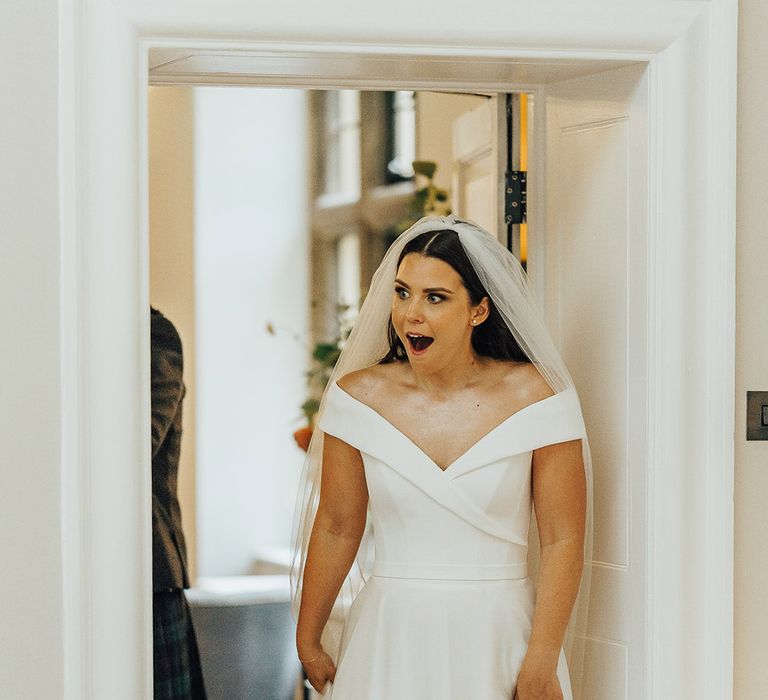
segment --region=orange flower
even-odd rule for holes
[[[312,434],[313,430],[309,426],[305,426],[295,431],[293,435],[295,440],[297,444],[305,453],[308,449],[310,441]]]

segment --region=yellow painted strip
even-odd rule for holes
[[[520,169],[524,171],[528,171],[528,95],[521,92],[519,101],[520,107],[519,121],[520,125]],[[520,250],[521,262],[526,262],[527,258],[527,224],[524,223],[520,225]]]

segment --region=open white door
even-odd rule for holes
[[[537,123],[545,128],[545,154],[534,161],[544,166],[543,212],[539,212],[529,238],[529,273],[544,296],[547,321],[579,391],[590,441],[594,467],[594,548],[592,566],[593,605],[590,615],[583,697],[592,700],[645,699],[646,559],[647,528],[646,507],[646,409],[647,375],[646,320],[647,180],[648,175],[647,136],[648,83],[643,66],[632,66],[545,86],[542,92],[545,114]],[[540,138],[532,146],[541,148]],[[539,173],[534,182],[543,183]]]
[[[504,216],[504,179],[507,157],[507,138],[505,96],[500,94],[490,97],[480,105],[455,120],[453,126],[453,172],[452,177],[453,211],[458,217],[470,219],[494,234],[505,246],[507,237]]]
[[[583,697],[592,700],[633,700],[645,697],[646,555],[645,463],[646,365],[647,133],[648,88],[644,67],[632,66],[544,86],[534,97],[538,128],[529,142],[534,155],[533,187],[544,191],[533,200],[533,223],[528,246],[528,273],[546,312],[547,322],[579,389],[593,453],[595,522],[592,580],[593,605],[588,636]],[[456,215],[476,220],[506,244],[504,189],[507,154],[506,107],[501,94],[455,120],[453,131],[453,189]],[[535,562],[538,545],[533,528],[530,544]]]

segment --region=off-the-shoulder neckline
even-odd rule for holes
[[[458,463],[464,460],[469,453],[519,416],[545,404],[565,394],[570,394],[574,391],[574,387],[569,387],[537,401],[533,402],[514,412],[488,431],[447,465],[444,469],[431,457],[411,438],[402,430],[396,426],[375,409],[350,394],[339,386],[337,381],[333,381],[331,388],[335,388],[337,392],[364,409],[368,411],[389,426],[412,445],[441,472],[446,473]]]

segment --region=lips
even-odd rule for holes
[[[434,340],[432,337],[418,334],[407,333],[406,335],[410,344],[412,349],[417,353],[423,352]]]

